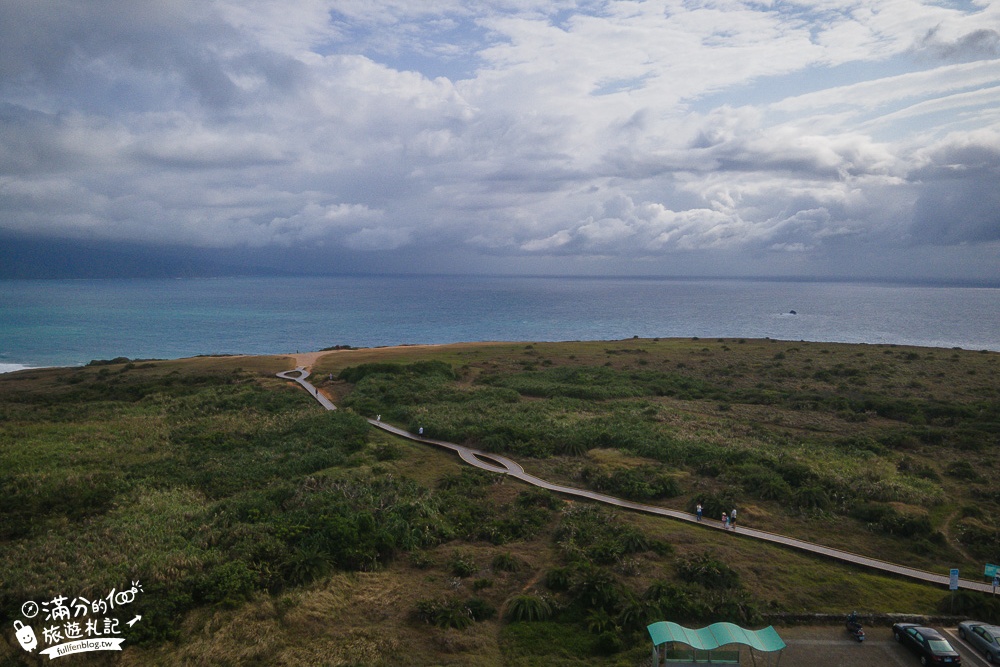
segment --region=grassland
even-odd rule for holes
[[[567,501],[496,476],[470,470],[450,455],[372,431],[360,416],[373,416],[436,437],[511,455],[540,477],[685,510],[701,501],[710,517],[736,505],[745,524],[940,572],[956,566],[973,579],[987,562],[1000,563],[1000,461],[1000,355],[978,351],[748,340],[631,340],[603,342],[476,344],[335,351],[318,359],[311,379],[345,409],[325,414],[304,391],[272,375],[295,365],[289,357],[248,357],[117,363],[0,375],[0,621],[10,629],[24,600],[92,594],[139,579],[145,587],[135,609],[142,614],[116,664],[391,664],[403,656],[414,665],[632,665],[648,652],[644,623],[666,617],[695,624],[724,619],[753,624],[788,613],[839,613],[847,609],[892,613],[948,612],[946,592],[674,522]],[[20,664],[25,654],[6,630],[0,664]],[[986,615],[998,613],[982,596],[962,597],[959,606]]]

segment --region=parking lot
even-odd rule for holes
[[[843,627],[802,626],[798,627],[778,627],[778,632],[787,645],[778,662],[779,667],[896,667],[920,667],[919,657],[894,641],[890,627],[866,627],[866,641],[862,643],[855,642]],[[938,628],[944,631],[953,647],[961,653],[964,666],[985,667],[988,663],[958,638],[957,628]],[[757,665],[767,664],[758,657]],[[754,664],[745,657],[744,664]],[[771,658],[771,664],[775,665],[775,657]]]

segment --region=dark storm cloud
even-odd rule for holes
[[[919,180],[919,196],[915,204],[912,231],[913,243],[939,245],[957,245],[983,243],[1000,241],[1000,134],[982,138],[979,143],[947,144],[930,153],[933,163],[914,173],[913,177]]]

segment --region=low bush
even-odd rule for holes
[[[538,595],[530,594],[520,594],[509,598],[504,605],[504,618],[511,622],[528,622],[547,621],[552,615],[552,606],[546,599]]]
[[[727,469],[720,477],[724,480],[738,484],[747,495],[766,500],[772,500],[782,503],[787,502],[791,496],[792,490],[788,482],[773,468],[754,463],[745,463]]]
[[[202,594],[205,601],[227,607],[234,607],[250,598],[258,583],[258,574],[245,562],[237,559],[219,565],[205,575]]]
[[[465,553],[456,553],[450,563],[450,572],[457,577],[468,577],[478,572],[478,567],[473,559]]]
[[[1000,624],[1000,599],[973,591],[961,589],[942,597],[938,605],[938,610],[943,613],[953,615],[975,618],[988,623]]]
[[[675,563],[676,570],[681,579],[687,582],[695,583],[709,589],[720,589],[735,588],[739,586],[739,574],[709,551],[698,554],[694,554],[687,557],[678,559]]]
[[[649,550],[665,553],[670,551],[669,545],[657,539],[648,537],[635,528],[616,520],[616,514],[596,505],[575,505],[565,510],[553,536],[563,556],[571,563],[584,564],[589,563],[608,565],[618,562],[625,556]]]
[[[476,619],[466,603],[458,600],[446,600],[436,599],[434,600],[421,600],[416,603],[415,614],[418,619],[440,628],[449,628],[464,630],[473,624]]]
[[[796,489],[792,494],[791,501],[793,506],[806,510],[814,510],[824,512],[830,510],[832,506],[831,501],[825,489],[817,484],[813,484]]]
[[[1000,530],[996,526],[977,518],[962,518],[958,523],[958,540],[973,553],[985,561],[991,563],[1000,563]]]
[[[975,468],[969,460],[957,460],[948,464],[945,469],[945,474],[951,477],[962,480],[974,482],[982,481],[983,477]]]
[[[568,567],[559,567],[549,570],[544,577],[544,582],[547,588],[556,592],[563,592],[569,590],[572,576],[572,570]]]
[[[719,493],[699,493],[692,497],[688,504],[687,508],[691,513],[695,513],[697,504],[702,504],[703,514],[704,517],[712,519],[719,519],[723,513],[728,513],[737,506],[738,497],[731,491],[727,490]]]
[[[338,379],[349,383],[356,384],[371,376],[438,377],[453,380],[457,377],[450,365],[444,362],[430,360],[432,361],[421,361],[409,364],[389,363],[368,363],[346,368],[338,374]]]
[[[491,565],[492,569],[496,571],[516,573],[522,569],[522,560],[509,553],[505,552],[497,554],[492,560]]]
[[[898,511],[890,505],[883,503],[870,502],[857,504],[849,510],[851,516],[865,522],[871,528],[877,531],[903,538],[920,537],[933,541],[942,539],[940,534],[934,531],[928,515],[924,514],[905,514]]]
[[[596,466],[585,466],[581,473],[583,481],[596,490],[631,500],[642,501],[675,497],[681,494],[681,487],[675,478],[659,471],[652,466],[642,466],[634,468],[620,468],[609,470]]]

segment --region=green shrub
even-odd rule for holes
[[[468,577],[477,572],[478,568],[473,559],[465,553],[456,553],[453,558],[450,564],[450,570],[452,574],[458,577]]]
[[[206,574],[203,586],[203,597],[207,602],[229,607],[234,607],[249,598],[253,592],[258,579],[257,573],[241,560],[233,560],[218,566]]]
[[[554,493],[546,489],[533,487],[526,490],[519,492],[515,500],[520,507],[535,508],[540,507],[551,510],[559,510],[566,504]]]
[[[813,484],[795,490],[792,495],[792,504],[801,509],[810,510],[827,511],[831,509],[832,504],[826,491],[819,485]]]
[[[498,553],[492,560],[491,566],[495,571],[512,572],[512,573],[520,571],[522,564],[521,560],[509,553]]]
[[[600,634],[611,631],[617,631],[621,629],[616,625],[616,621],[608,611],[601,607],[592,609],[587,613],[586,622],[588,631],[594,634]]]
[[[975,468],[970,461],[962,459],[954,461],[948,464],[945,469],[945,474],[954,478],[967,481],[977,482],[982,481],[983,477]]]
[[[763,620],[757,603],[747,591],[740,588],[734,588],[721,591],[711,591],[707,598],[710,618],[730,622],[745,626],[757,625]]]
[[[940,481],[940,477],[934,469],[922,463],[916,461],[908,456],[904,456],[897,464],[897,470],[902,473],[907,474],[937,482]]]
[[[329,554],[322,549],[314,545],[305,545],[294,551],[282,565],[282,572],[286,581],[292,585],[298,585],[305,584],[325,576],[332,568],[333,564]]]
[[[973,591],[961,589],[942,597],[937,607],[940,612],[947,614],[976,618],[988,623],[1000,623],[1000,599]]]
[[[544,598],[538,595],[528,594],[520,594],[509,598],[504,605],[504,618],[512,622],[532,622],[548,620],[552,615],[552,608],[550,603]]]
[[[619,468],[609,471],[604,470],[596,466],[585,466],[581,474],[584,481],[594,489],[627,499],[641,501],[675,497],[681,494],[680,486],[676,479],[660,472],[652,466],[642,466],[635,468]]]
[[[788,482],[773,468],[754,463],[745,463],[733,466],[725,471],[721,476],[725,480],[737,483],[748,494],[761,499],[785,502],[791,497],[791,488]]]
[[[680,577],[684,581],[698,584],[709,589],[723,589],[739,587],[739,576],[737,572],[720,560],[712,552],[704,552],[675,560],[675,566]]]
[[[688,584],[684,586],[662,580],[653,581],[643,594],[642,599],[651,603],[651,609],[657,609],[661,617],[666,616],[679,622],[702,622],[712,619],[710,604],[705,599],[707,589],[696,584]]]
[[[147,586],[142,596],[138,596],[129,611],[142,616],[142,621],[129,630],[129,644],[133,643],[138,646],[150,646],[166,641],[172,641],[180,638],[181,626],[178,620],[195,606],[193,593],[190,581],[171,583],[170,587],[153,585]]]
[[[421,600],[416,603],[415,612],[417,618],[431,625],[441,628],[450,628],[464,630],[476,622],[472,611],[465,602],[455,600],[451,601],[443,600]]]
[[[393,443],[382,443],[374,447],[372,451],[377,461],[384,462],[402,459],[404,454],[402,448]]]
[[[544,581],[546,587],[553,591],[560,592],[569,590],[571,582],[572,572],[570,568],[566,567],[558,567],[550,570],[545,574]]]
[[[582,456],[593,447],[591,443],[580,438],[567,438],[559,443],[556,447],[556,452],[565,456]]]
[[[481,578],[475,580],[472,585],[473,591],[479,591],[487,588],[491,588],[494,583],[493,579],[487,578]]]
[[[478,622],[489,620],[496,617],[497,611],[495,607],[478,597],[473,597],[465,601],[465,605],[474,620]]]
[[[869,527],[877,531],[904,538],[917,537],[923,537],[931,539],[940,539],[935,536],[929,516],[925,514],[904,514],[897,511],[889,504],[871,502],[857,504],[851,508],[850,515],[867,523]]]
[[[620,652],[624,646],[624,642],[619,632],[609,631],[600,634],[595,642],[594,648],[595,654],[608,656]]]
[[[959,514],[960,518],[966,518],[985,519],[986,513],[981,506],[965,504],[960,507]]]
[[[619,613],[616,620],[618,625],[627,632],[641,632],[651,623],[662,620],[663,610],[657,600],[643,598],[630,598]]]
[[[578,565],[574,572],[570,592],[574,601],[588,609],[597,608],[602,608],[611,613],[616,612],[623,600],[627,598],[627,593],[613,573],[602,567],[588,564]]]
[[[415,376],[419,377],[436,376],[451,380],[456,379],[456,374],[450,365],[444,362],[432,360],[430,361],[421,361],[410,364],[401,364],[384,362],[368,363],[346,368],[338,374],[338,379],[349,383],[356,384],[373,375],[402,376]]]
[[[963,518],[958,524],[959,541],[973,553],[977,555],[983,560],[992,563],[1000,562],[1000,530],[993,525],[987,525],[982,521],[975,518]]]
[[[818,481],[818,475],[807,465],[799,461],[791,460],[783,460],[774,465],[774,470],[793,488],[809,484]]]
[[[732,491],[724,491],[720,493],[699,493],[692,497],[688,504],[688,509],[691,513],[695,513],[697,504],[702,504],[704,518],[719,519],[724,512],[729,513],[733,508],[737,507],[737,499],[735,495]]]
[[[561,520],[554,533],[554,538],[563,555],[570,561],[577,562],[604,564],[613,564],[626,555],[652,549],[664,552],[669,551],[669,545],[647,537],[633,527],[616,520],[617,515],[598,505],[574,505],[565,510]]]
[[[410,553],[409,560],[411,565],[419,569],[427,569],[433,565],[434,561],[425,551],[414,551]]]

